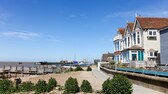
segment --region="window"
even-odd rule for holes
[[[128,37],[128,47],[130,47],[130,37]]]
[[[157,58],[158,53],[156,52],[154,52],[154,56],[156,56]]]
[[[148,40],[157,40],[156,32],[158,31],[155,30],[149,30],[148,33],[147,38],[148,36]]]
[[[148,53],[148,57],[151,58],[157,58],[158,56],[158,51],[149,51]]]
[[[127,41],[125,36],[125,47],[127,47]]]
[[[153,31],[153,35],[156,35],[156,31]]]
[[[152,51],[151,53],[150,51],[150,56],[154,56]]]
[[[118,51],[119,49],[119,42],[115,43],[115,51]]]
[[[120,42],[120,50],[122,50],[122,42]]]
[[[134,44],[136,44],[136,33],[133,34]]]
[[[148,40],[157,40],[157,37],[148,37]]]
[[[140,43],[140,35],[138,31],[137,33],[137,39],[139,45]]]
[[[149,31],[149,35],[152,35],[152,31]]]
[[[156,30],[149,30],[148,32],[148,36],[156,36]]]

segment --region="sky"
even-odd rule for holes
[[[97,58],[101,58],[103,53],[112,52],[113,54],[113,38],[116,34],[117,28],[124,27],[126,26],[126,22],[133,22],[136,14],[143,16],[154,17],[168,17],[168,11],[167,0],[0,0],[0,61],[49,61],[72,60],[92,60]]]

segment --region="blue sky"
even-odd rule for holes
[[[75,54],[77,60],[81,60],[85,59],[90,60],[101,57],[102,53],[113,52],[113,43],[112,41],[118,27],[125,27],[125,23],[128,21],[134,21],[135,13],[137,13],[143,16],[168,17],[168,7],[167,5],[168,1],[164,0],[139,0],[141,1],[133,0],[0,0],[0,61],[58,61],[64,59],[73,60]]]

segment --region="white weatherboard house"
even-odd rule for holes
[[[114,40],[114,56],[115,54],[114,60],[117,62],[128,64],[131,66],[138,67],[153,67],[158,63],[160,63],[159,59],[160,47],[160,35],[159,30],[164,27],[167,26],[168,26],[168,18],[163,18],[145,17],[136,17],[134,22],[129,22],[127,23],[125,28],[119,28],[116,35],[113,40]]]

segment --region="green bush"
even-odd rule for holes
[[[92,91],[92,87],[89,82],[88,80],[83,80],[80,88],[81,88],[81,91],[87,93],[91,93]]]
[[[110,87],[109,89],[110,84],[110,80],[111,81],[109,77],[105,82],[104,80],[104,83],[102,85],[102,92],[104,92],[104,94],[108,94],[110,91],[109,92]]]
[[[39,80],[36,85],[35,88],[35,93],[43,93],[47,91],[47,85],[46,81],[42,80]]]
[[[12,81],[8,80],[1,80],[0,83],[0,94],[8,94],[9,92],[9,94],[13,92],[14,90],[13,84]]]
[[[20,88],[21,91],[26,92],[33,91],[35,88],[34,84],[29,81],[27,82],[25,82],[21,83]]]
[[[64,94],[74,94],[78,92],[79,92],[79,88],[78,83],[76,78],[69,77],[66,81],[65,84],[65,89]]]
[[[115,61],[111,61],[109,62],[111,65],[115,65],[117,63]]]
[[[47,86],[47,90],[48,92],[54,89],[54,87],[58,86],[57,85],[57,81],[53,78],[50,78]]]
[[[92,69],[89,65],[87,68],[87,71],[92,71]]]
[[[109,80],[111,79],[108,79],[103,83],[102,88],[103,86],[102,92],[103,90],[104,94],[132,94],[133,89],[132,88],[132,84],[125,76],[121,75],[116,75],[112,78],[114,79]]]
[[[73,71],[73,68],[71,66],[69,70],[72,71]]]
[[[79,66],[78,65],[75,69],[75,71],[85,71]]]
[[[112,92],[115,92],[112,94],[116,93],[115,94],[121,93],[119,94],[132,94],[133,89],[132,88],[132,84],[125,76],[121,75],[115,75],[111,82],[112,90]]]

